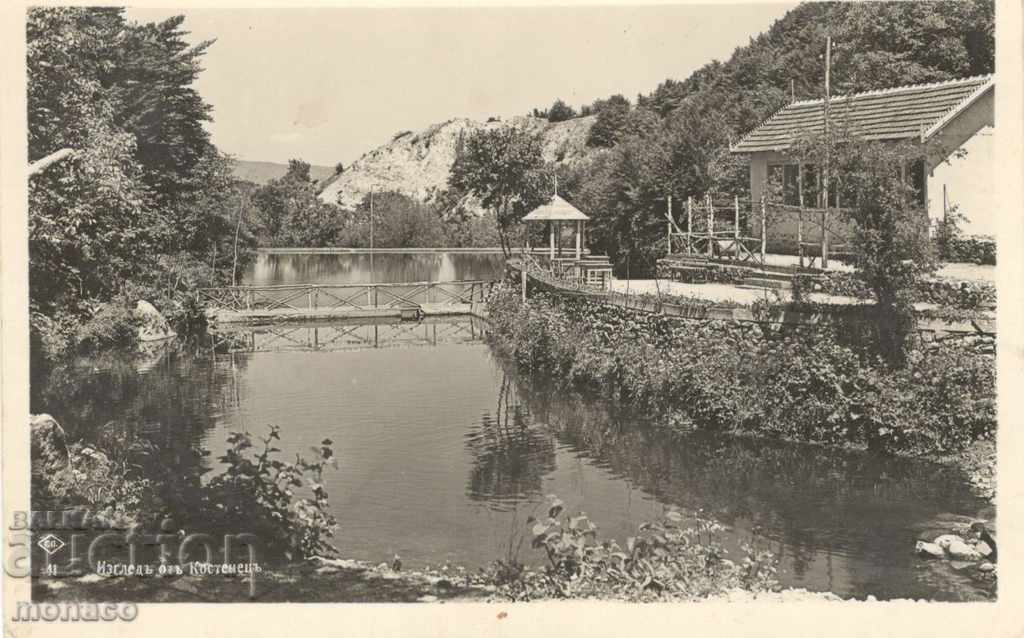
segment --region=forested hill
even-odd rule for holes
[[[652,263],[662,235],[667,194],[680,200],[715,190],[743,196],[749,188],[746,161],[729,153],[728,144],[753,129],[790,100],[822,97],[824,90],[826,36],[833,37],[831,80],[834,95],[994,72],[994,6],[990,0],[970,0],[962,2],[809,3],[798,6],[723,62],[712,61],[683,80],[666,80],[649,94],[637,96],[636,105],[617,95],[582,108],[579,112],[597,114],[588,139],[592,151],[589,163],[560,169],[565,198],[592,217],[591,248],[606,252],[622,264],[631,256],[633,266]]]
[[[747,46],[739,47],[727,62],[712,61],[682,81],[667,80],[647,96],[640,97],[640,103],[663,117],[689,100],[722,114],[734,133],[740,134],[754,128],[790,99],[791,86],[796,99],[820,98],[824,90],[824,57],[826,36],[833,37],[831,80],[833,94],[838,94],[944,80],[994,72],[994,5],[990,1],[970,0],[961,2],[806,3],[789,12],[766,32],[752,38]]]

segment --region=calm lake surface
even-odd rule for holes
[[[261,252],[247,269],[244,279],[245,283],[260,285],[274,285],[296,283],[338,284],[384,282],[392,283],[492,279],[500,278],[503,272],[503,256],[499,253],[427,252],[373,254],[361,253],[270,254]]]
[[[217,466],[229,431],[263,432],[269,424],[280,425],[284,453],[305,452],[325,438],[333,439],[340,466],[326,475],[326,488],[340,527],[334,544],[348,557],[387,562],[397,553],[408,567],[449,562],[475,568],[514,551],[529,515],[543,510],[546,494],[558,494],[570,512],[583,511],[599,525],[600,536],[626,539],[642,521],[658,518],[668,503],[716,517],[728,527],[724,538],[734,558],[755,527],[781,560],[779,578],[785,585],[832,591],[844,596],[923,597],[945,600],[983,599],[990,595],[942,564],[919,559],[911,552],[918,532],[950,520],[991,514],[958,472],[941,466],[796,445],[706,436],[671,439],[647,426],[642,416],[625,412],[594,397],[556,391],[546,379],[522,377],[486,343],[486,324],[470,317],[420,323],[308,324],[244,329],[215,335],[217,347],[190,351],[171,349],[145,357],[108,356],[57,372],[33,386],[33,410],[53,413],[73,438],[114,420],[161,447],[166,467],[153,470],[194,479]],[[367,275],[365,255],[265,255],[248,274],[252,282],[327,281],[342,283]],[[500,255],[376,255],[374,270],[404,280],[481,278],[500,265]],[[519,560],[539,565],[543,557],[525,542]],[[209,452],[200,462],[186,461],[197,449]]]

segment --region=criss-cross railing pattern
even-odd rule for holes
[[[470,316],[459,316],[437,321],[412,322],[334,323],[321,325],[299,324],[272,324],[242,329],[231,329],[211,332],[212,344],[216,350],[224,352],[305,351],[330,351],[407,346],[432,346],[444,344],[481,342],[487,333],[486,321]]]
[[[267,310],[289,310],[300,311],[317,310],[382,308],[387,309],[418,307],[428,304],[473,304],[485,301],[494,282],[481,280],[437,282],[342,284],[251,285],[233,286],[200,289],[198,297],[216,309],[238,311]]]

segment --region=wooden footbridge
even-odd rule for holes
[[[483,279],[445,282],[326,284],[249,285],[204,288],[199,291],[199,300],[206,303],[209,315],[218,323],[261,322],[280,320],[317,320],[347,318],[387,318],[416,319],[427,316],[482,314],[484,303],[494,282]]]
[[[489,331],[488,323],[479,317],[468,315],[427,317],[417,322],[405,322],[391,318],[349,319],[336,319],[320,321],[278,322],[260,325],[234,323],[220,326],[209,332],[210,344],[217,352],[337,351],[404,347],[429,347],[451,344],[467,344],[482,343]]]

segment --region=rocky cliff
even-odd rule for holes
[[[357,206],[371,189],[378,192],[388,190],[398,191],[425,202],[432,202],[446,187],[460,133],[466,136],[478,130],[509,126],[521,126],[542,136],[545,161],[567,163],[582,160],[587,155],[586,138],[595,118],[591,116],[552,124],[541,118],[521,117],[483,123],[461,117],[433,125],[420,132],[407,131],[396,134],[390,142],[366,153],[346,169],[344,173],[326,184],[319,195],[322,201],[337,203],[348,209]]]

